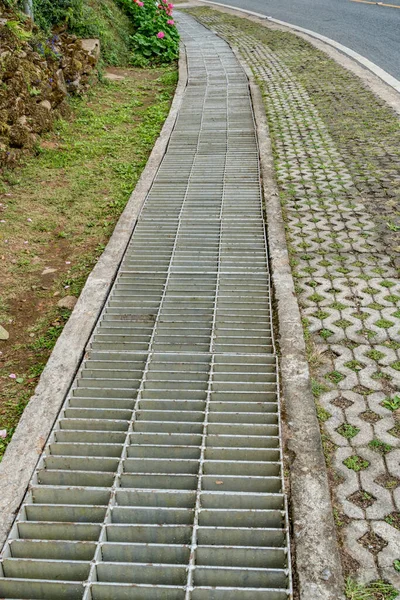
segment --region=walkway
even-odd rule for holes
[[[335,520],[338,528],[346,573],[362,581],[387,580],[400,591],[400,294],[399,269],[400,130],[396,117],[356,79],[291,35],[238,22],[221,13],[204,11],[195,15],[236,46],[257,78],[263,94],[275,155],[275,166],[281,201],[286,217],[287,237],[300,308],[308,336],[310,364],[314,378],[313,389],[320,419],[324,424],[323,438],[327,462],[330,468]],[[319,76],[308,75],[315,64],[320,66]]]
[[[0,598],[105,599],[284,600],[289,590],[285,497],[282,493],[281,453],[275,354],[271,326],[268,265],[261,202],[257,144],[246,76],[226,43],[186,15],[179,18],[188,56],[189,84],[168,150],[144,207],[85,360],[53,432],[5,550],[0,581]]]

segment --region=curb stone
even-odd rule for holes
[[[283,397],[287,414],[287,449],[293,458],[290,465],[290,480],[291,494],[290,501],[295,568],[295,574],[298,579],[300,600],[343,600],[344,581],[333,513],[326,467],[306,356],[306,348],[298,303],[296,298],[287,247],[284,222],[275,177],[271,140],[261,92],[249,68],[240,55],[237,49],[230,46],[248,77],[259,149],[262,184],[265,206],[272,279],[277,309],[280,351],[279,361]]]
[[[250,87],[257,130],[268,233],[268,242],[274,291],[277,305],[279,334],[281,379],[287,416],[288,434],[287,448],[295,456],[290,467],[292,523],[295,548],[296,570],[299,581],[301,600],[342,600],[344,584],[325,462],[313,395],[311,389],[310,375],[305,353],[305,344],[299,308],[296,298],[286,242],[285,231],[278,191],[274,183],[272,150],[261,92],[256,84],[251,83]]]
[[[51,354],[34,394],[26,407],[0,465],[0,550],[4,544],[15,517],[22,502],[39,458],[83,357],[94,327],[100,315],[125,252],[141,209],[166,150],[179,110],[188,79],[186,54],[182,44],[179,61],[179,79],[170,110],[143,172],[127,204],[103,253],[89,276],[76,305]]]

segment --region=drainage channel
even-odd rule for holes
[[[122,264],[80,370],[54,428],[1,556],[0,597],[9,599],[160,600],[282,600],[291,596],[291,585],[286,503],[283,489],[277,368],[272,335],[268,267],[262,209],[257,145],[247,78],[227,44],[187,15],[178,17],[188,56],[189,84],[167,151],[145,203]]]

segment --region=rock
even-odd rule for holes
[[[9,333],[5,328],[0,325],[0,340],[2,340],[4,341],[9,339]]]
[[[42,42],[41,54],[32,49],[29,42],[22,39],[16,44],[14,36],[6,25],[14,19],[12,9],[7,8],[7,12],[0,10],[0,22],[1,36],[0,61],[1,69],[0,80],[4,83],[0,92],[0,166],[14,166],[25,153],[34,148],[39,136],[52,128],[55,118],[69,116],[70,110],[65,100],[68,94],[79,95],[85,92],[95,79],[97,73],[95,67],[100,55],[100,43],[98,39],[81,40],[62,29],[48,42]],[[39,31],[31,22],[20,23],[26,31]],[[46,52],[51,48],[54,52]]]
[[[28,147],[32,145],[32,140],[30,134],[30,130],[25,126],[20,124],[16,124],[10,128],[9,137],[11,147],[20,148],[24,147],[24,146]]]
[[[52,107],[51,108],[51,104],[48,100],[44,100],[40,102],[40,106],[41,106],[49,111],[51,111]]]
[[[16,114],[21,117],[22,116],[25,114],[25,103],[22,97],[17,97],[15,101],[14,109]]]
[[[100,58],[100,40],[98,39],[82,39],[81,42],[82,47],[88,54],[92,56],[97,60]]]
[[[67,94],[67,90],[63,72],[62,69],[58,69],[56,73],[56,81],[58,89],[66,96]]]
[[[110,72],[109,72],[104,75],[105,80],[106,79],[112,81],[118,81],[123,80],[126,78],[122,75],[120,75]]]
[[[58,301],[57,306],[60,308],[64,308],[72,311],[76,304],[78,299],[74,296],[67,296],[65,297],[64,297]]]
[[[46,267],[41,274],[43,276],[51,274],[57,272],[57,269],[49,267]]]

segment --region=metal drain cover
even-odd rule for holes
[[[277,374],[272,334],[268,268],[261,200],[258,153],[247,79],[227,44],[186,15],[178,17],[188,56],[189,84],[167,152],[145,204],[111,293],[90,343],[86,357],[58,419],[3,552],[0,577],[0,597],[17,599],[154,600],[284,600],[291,592],[286,503],[283,492]]]

